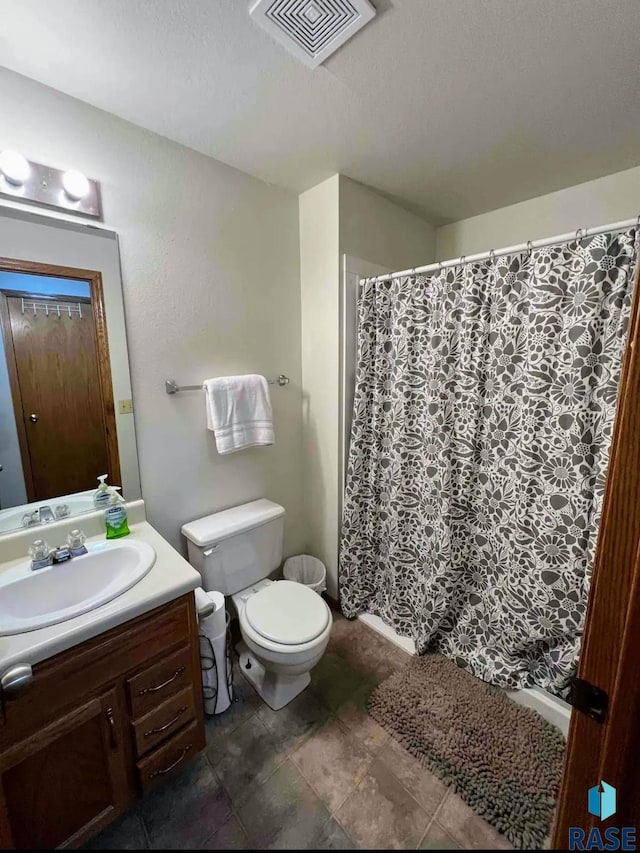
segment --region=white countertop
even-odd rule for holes
[[[149,573],[133,587],[102,606],[72,619],[25,633],[0,637],[0,675],[11,666],[18,663],[35,664],[168,602],[200,586],[201,578],[197,571],[145,520],[130,524],[131,538],[146,542],[152,546],[156,553],[156,560]],[[9,569],[25,559],[24,553],[21,558],[1,563],[0,572]],[[87,538],[87,544],[104,540],[105,536],[101,533]]]

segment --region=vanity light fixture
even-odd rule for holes
[[[28,160],[18,152],[11,149],[0,152],[0,196],[24,203],[32,203],[61,210],[68,214],[86,216],[99,219],[101,215],[100,195],[98,182],[88,178],[81,172],[75,169],[61,170]]]
[[[0,153],[0,171],[8,183],[16,187],[21,187],[29,178],[31,171],[31,167],[28,160],[21,154],[14,150],[7,149]]]
[[[89,181],[82,172],[75,170],[67,170],[62,177],[62,184],[67,195],[74,201],[78,201],[86,196],[90,190],[90,186]]]

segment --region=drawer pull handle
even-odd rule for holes
[[[180,666],[171,677],[162,683],[156,686],[152,687],[145,688],[139,691],[138,695],[142,696],[148,693],[154,693],[162,689],[170,684],[178,678],[185,670],[185,666]]]
[[[188,706],[182,706],[178,711],[175,717],[164,725],[160,727],[149,730],[143,733],[145,738],[154,735],[159,734],[165,731],[176,723],[184,712],[187,710]]]
[[[181,755],[171,764],[166,768],[155,771],[149,778],[152,779],[158,776],[164,775],[168,773],[181,763],[191,748],[191,743],[182,750]]]
[[[115,722],[112,708],[108,707],[105,712],[109,724],[110,736],[110,743],[113,750],[117,747],[117,743],[115,726]]]

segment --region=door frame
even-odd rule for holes
[[[570,827],[580,827],[587,833],[594,826],[601,827],[601,820],[587,812],[588,789],[604,780],[617,789],[618,808],[611,825],[635,827],[640,811],[640,773],[637,766],[640,743],[640,679],[638,675],[640,662],[640,263],[635,274],[633,303],[619,387],[618,400],[601,521],[578,668],[578,676],[605,691],[608,697],[608,707],[604,721],[599,722],[575,708],[572,712],[553,839],[553,848],[567,850]]]
[[[84,281],[89,284],[91,309],[93,317],[99,381],[105,439],[111,482],[121,483],[121,475],[117,436],[115,410],[102,277],[99,271],[68,267],[16,259],[0,258],[0,271],[20,273]],[[19,383],[12,331],[6,295],[0,291],[0,324],[8,370],[27,495],[29,502],[36,501],[33,477],[26,430],[22,414],[22,398]]]

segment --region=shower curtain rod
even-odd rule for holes
[[[438,271],[446,267],[461,265],[508,254],[513,254],[559,243],[563,243],[581,239],[599,234],[625,230],[636,225],[640,228],[640,214],[637,218],[625,220],[606,225],[582,229],[556,236],[527,242],[484,252],[433,263],[420,267],[399,271],[378,276],[360,279],[360,285],[369,282],[380,282],[399,277]]]

